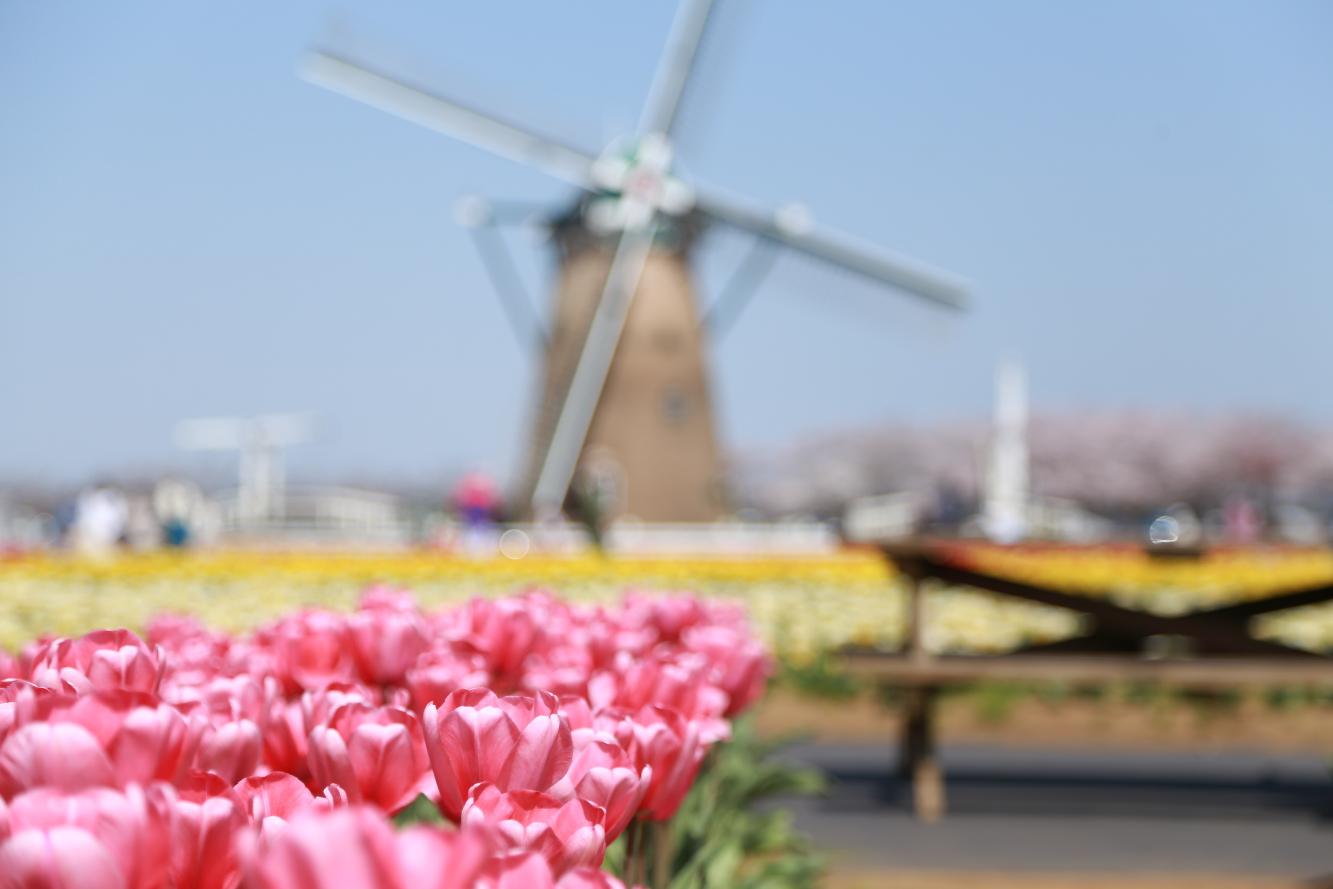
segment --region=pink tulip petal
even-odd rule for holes
[[[64,790],[77,790],[89,787],[115,785],[114,775],[106,756],[90,732],[78,725],[70,723],[38,723],[22,727],[8,738],[0,748],[0,795],[9,798],[28,788],[46,786]]]
[[[126,889],[126,880],[109,851],[91,834],[79,828],[62,826],[47,830],[30,829],[17,832],[0,846],[0,885],[22,889]]]
[[[573,752],[570,728],[563,718],[557,715],[534,717],[524,729],[504,772],[496,783],[504,790],[528,789],[545,791],[566,774],[572,760]]]

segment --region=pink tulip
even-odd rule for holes
[[[112,786],[116,783],[111,764],[96,737],[80,725],[69,723],[35,723],[20,728],[9,736],[0,748],[0,796],[9,799],[26,790],[45,787],[68,791],[100,786]]]
[[[572,869],[556,879],[549,864],[543,857],[534,852],[521,855],[511,855],[493,860],[474,885],[476,889],[625,889],[625,884],[613,876],[599,869],[585,866]]]
[[[586,695],[589,679],[594,674],[596,663],[591,653],[582,645],[570,642],[551,646],[545,650],[540,658],[533,658],[528,661],[520,683],[524,689],[549,691],[560,696],[569,695]]]
[[[360,610],[347,619],[347,636],[357,671],[363,681],[377,685],[402,684],[408,671],[427,648],[428,642],[424,621],[410,599],[404,600],[389,593],[367,593]]]
[[[571,871],[562,876],[556,883],[554,889],[625,889],[625,884],[615,877],[599,869],[583,867]],[[635,889],[643,889],[643,887],[635,887]]]
[[[20,725],[45,719],[57,701],[69,696],[20,679],[0,679],[0,744],[16,728]]]
[[[356,682],[346,681],[333,683],[314,691],[306,691],[301,698],[301,710],[303,718],[303,733],[307,734],[316,727],[326,724],[336,710],[343,705],[351,703],[378,706],[382,703],[380,693]]]
[[[95,694],[82,699],[69,710],[70,717],[91,728],[99,734],[120,782],[162,780],[179,782],[188,771],[200,738],[202,726],[186,719],[168,705],[134,706],[134,701]]]
[[[170,857],[169,834],[173,802],[170,789],[162,786],[145,789],[133,786],[123,791],[100,788],[68,794],[49,789],[36,790],[19,796],[10,803],[6,818],[9,832],[16,834],[26,831],[51,831],[62,827],[77,828],[91,835],[112,858],[129,889],[158,889],[166,884]]]
[[[375,708],[365,704],[348,703],[335,710],[326,725],[314,727],[309,736],[309,765],[316,786],[337,784],[345,789],[353,803],[368,802],[391,814],[405,807],[419,794],[436,795],[429,759],[418,721],[410,711],[389,707]]]
[[[587,615],[581,625],[566,635],[566,639],[577,644],[587,652],[595,669],[608,669],[619,655],[626,654],[632,657],[644,656],[658,641],[658,634],[655,628],[644,626],[629,626],[620,612],[609,612],[603,608],[599,607]]]
[[[322,797],[315,797],[304,784],[293,776],[283,773],[271,773],[261,777],[253,776],[238,783],[233,791],[241,810],[259,830],[260,843],[270,843],[276,835],[286,828],[287,822],[300,813],[313,810],[327,810],[333,807],[329,799]]]
[[[555,882],[551,867],[545,858],[537,853],[528,853],[520,855],[511,855],[493,860],[477,884],[477,889],[554,889]]]
[[[651,765],[638,768],[624,749],[611,738],[598,738],[588,730],[574,731],[575,752],[568,773],[550,792],[561,799],[574,797],[597,806],[604,811],[603,824],[608,844],[614,842],[632,820],[651,785],[652,772]]]
[[[76,639],[54,639],[41,646],[34,654],[29,669],[32,682],[59,691],[68,690],[83,694],[96,690],[123,690],[156,694],[164,668],[162,650],[151,648],[129,630],[99,630]]]
[[[258,727],[251,720],[242,720],[207,726],[203,730],[194,759],[195,768],[217,774],[230,783],[234,783],[252,774],[260,762],[262,741]]]
[[[297,813],[316,806],[316,799],[302,782],[289,774],[275,772],[262,776],[251,776],[237,783],[234,790],[243,810],[252,822],[259,823],[270,816],[288,820]]]
[[[198,801],[177,800],[172,824],[171,845],[170,885],[195,889],[230,889],[236,885],[238,871],[237,840],[248,824],[245,814],[232,796],[211,796]]]
[[[703,655],[697,653],[659,649],[654,656],[618,664],[617,686],[614,700],[609,705],[631,710],[653,705],[671,707],[691,719],[707,722],[716,730],[718,739],[726,736],[729,730],[720,718],[730,702],[727,693],[713,684],[710,679],[711,665]]]
[[[255,634],[255,644],[269,656],[272,670],[283,683],[288,692],[317,689],[334,682],[350,680],[353,675],[353,665],[345,643],[346,618],[328,611],[307,610],[283,619]]]
[[[542,691],[533,696],[517,695],[501,698],[486,689],[468,689],[451,693],[439,707],[427,705],[423,717],[426,747],[440,794],[440,808],[447,817],[457,821],[470,788],[480,782],[490,782],[502,790],[547,790],[567,773],[572,757],[572,741],[568,722],[558,712],[558,699]]]
[[[503,688],[516,687],[523,672],[525,662],[545,641],[546,629],[535,612],[532,601],[525,599],[492,600],[476,599],[470,601],[460,616],[457,625],[447,632],[449,638],[470,646],[484,657],[496,683]]]
[[[467,829],[448,831],[419,825],[397,833],[397,862],[403,889],[474,889],[493,860],[496,850],[496,838],[491,830]]]
[[[194,675],[192,685],[173,684],[163,692],[162,699],[189,711],[201,713],[215,721],[246,719],[262,724],[266,714],[266,705],[276,690],[276,681],[266,682],[256,677],[242,674],[234,676],[212,674],[208,675]]]
[[[16,832],[0,846],[0,886],[11,889],[130,889],[113,855],[95,836],[81,828],[61,826],[48,829],[29,829]]]
[[[165,652],[167,668],[164,675],[162,694],[165,699],[174,699],[171,694],[173,688],[201,685],[213,676],[238,672],[232,668],[231,659],[233,640],[227,634],[208,630],[191,617],[175,615],[162,615],[150,621],[145,634],[146,641]]]
[[[248,889],[625,889],[596,868],[606,848],[635,817],[668,820],[688,793],[709,746],[729,734],[728,720],[760,695],[771,666],[739,609],[686,598],[629,597],[621,608],[571,607],[541,592],[504,600],[475,600],[458,610],[427,616],[402,592],[374,587],[352,615],[305,610],[241,638],[206,630],[188,618],[155,619],[144,642],[127,631],[99,631],[77,639],[44,639],[27,646],[16,659],[0,652],[0,885],[143,889],[236,889],[243,875]],[[456,832],[417,827],[396,834],[385,817],[422,793],[438,798],[441,812],[464,825]]]
[[[720,624],[689,628],[683,635],[683,643],[690,649],[704,654],[711,663],[710,681],[728,694],[728,704],[723,715],[729,718],[741,713],[761,696],[772,669],[772,663],[763,646],[742,629]]]
[[[385,584],[374,584],[363,590],[358,606],[358,610],[381,610],[407,612],[419,612],[418,603],[410,590],[402,589]]]
[[[234,787],[216,773],[197,770],[191,770],[185,778],[174,785],[178,800],[197,803],[216,797],[223,797],[241,806],[241,798]]]
[[[496,829],[502,842],[514,850],[536,852],[546,859],[555,873],[559,874],[579,866],[600,866],[606,849],[606,835],[602,823],[604,812],[599,807],[578,799],[562,802],[544,793],[526,790],[503,791],[491,784],[480,784],[473,789],[462,815],[461,823],[469,828],[487,824]]]
[[[275,694],[270,694],[266,703],[262,744],[262,763],[269,769],[293,774],[302,779],[308,777],[307,756],[307,733],[301,703],[297,701],[288,701]]]
[[[149,621],[144,636],[149,644],[159,646],[179,657],[179,652],[193,641],[202,637],[213,636],[197,619],[189,615],[164,613],[156,616]]]
[[[708,611],[705,605],[695,597],[686,595],[664,596],[650,596],[639,593],[632,593],[626,597],[623,610],[623,619],[626,626],[650,628],[656,632],[660,641],[671,643],[678,642],[687,628],[704,623],[708,620]]]
[[[53,723],[73,723],[85,729],[94,736],[110,761],[117,781],[123,783],[162,780],[177,782],[187,774],[201,730],[174,708],[157,702],[151,696],[121,691],[98,691],[76,698],[64,698],[53,701],[47,719]]]
[[[353,807],[329,812],[310,812],[297,815],[266,845],[251,851],[246,867],[248,889],[405,889],[398,877],[398,853],[393,829],[380,813],[368,808]]]
[[[485,686],[489,683],[490,674],[481,655],[475,653],[461,652],[447,646],[429,651],[419,657],[405,675],[406,684],[411,694],[412,706],[420,713],[427,704],[441,704],[449,694],[460,689]]]
[[[641,804],[642,815],[652,820],[668,820],[676,813],[693,783],[707,751],[706,730],[698,723],[669,708],[651,706],[621,718],[616,728],[617,739],[628,752],[639,768],[651,768],[648,790]]]
[[[58,697],[45,702],[46,721],[24,725],[0,746],[0,793],[6,793],[5,757],[27,757],[26,774],[15,779],[24,787],[52,785],[67,790],[110,783],[123,784],[161,780],[179,784],[188,774],[204,741],[199,767],[249,774],[257,757],[257,732],[243,728],[220,733],[206,725],[199,717],[184,718],[180,712],[145,695],[116,691],[94,692],[78,698]],[[44,736],[41,732],[56,733],[49,739],[62,745],[62,760],[49,750],[33,750],[31,740]],[[255,749],[255,756],[237,751],[242,744]],[[100,749],[100,757],[92,753],[88,739]],[[111,779],[107,781],[103,766],[110,769]],[[27,741],[18,740],[26,732]]]

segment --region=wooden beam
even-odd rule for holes
[[[948,583],[985,590],[1020,599],[1072,610],[1092,617],[1096,623],[1095,634],[1140,640],[1153,635],[1186,635],[1198,640],[1200,650],[1210,653],[1232,655],[1262,655],[1299,658],[1319,657],[1308,652],[1265,640],[1255,639],[1248,633],[1245,614],[1229,612],[1205,612],[1176,616],[1167,616],[1123,607],[1099,597],[1071,593],[972,571],[935,558],[920,556],[917,569],[923,575]]]
[[[1137,657],[1088,655],[937,656],[921,663],[899,655],[863,649],[843,649],[840,659],[852,674],[904,686],[932,686],[999,681],[1068,682],[1077,683],[1148,682],[1184,687],[1221,688],[1244,686],[1309,686],[1333,687],[1333,659],[1211,658],[1187,660],[1149,660]]]

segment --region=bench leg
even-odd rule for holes
[[[907,691],[902,726],[899,767],[900,776],[911,781],[914,811],[918,819],[929,824],[938,821],[945,813],[946,799],[942,773],[937,756],[934,727],[934,708],[937,691],[932,688],[912,688]]]

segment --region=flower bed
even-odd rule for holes
[[[241,633],[293,609],[309,605],[349,611],[366,584],[385,582],[412,587],[426,607],[456,605],[475,596],[499,597],[531,585],[555,589],[572,601],[610,605],[628,588],[685,589],[744,606],[759,637],[783,659],[803,663],[845,643],[893,648],[901,643],[905,607],[902,581],[876,552],[851,549],[827,556],[732,558],[643,558],[531,555],[521,560],[459,557],[435,552],[267,552],[233,551],[128,555],[101,562],[38,555],[0,562],[0,648],[13,648],[44,632],[75,636],[101,626],[126,626],[142,631],[152,616],[167,610],[186,610],[210,626]],[[973,543],[957,551],[964,564],[999,575],[1048,584],[1083,595],[1106,589],[1122,605],[1169,613],[1265,596],[1281,589],[1333,579],[1333,555],[1326,550],[1234,549],[1196,560],[1151,559],[1140,548],[996,547]],[[927,648],[937,652],[1000,653],[1024,645],[1056,641],[1079,632],[1077,618],[1068,611],[1004,599],[969,589],[934,587],[926,598]],[[1265,616],[1257,629],[1262,636],[1313,650],[1333,650],[1333,606],[1322,605]]]
[[[951,561],[973,570],[1086,595],[1105,595],[1121,605],[1169,614],[1260,599],[1300,587],[1311,587],[1333,582],[1333,549],[1299,547],[1248,548],[1240,547],[1214,549],[1191,558],[1161,558],[1138,546],[1081,547],[1052,545],[1002,546],[970,542],[940,548]]]
[[[665,825],[677,815],[710,752],[732,734],[732,720],[758,698],[771,664],[739,608],[686,597],[630,596],[614,607],[573,606],[541,594],[468,603],[429,614],[400,591],[375,587],[352,613],[302,609],[238,637],[182,617],[160,617],[147,624],[143,639],[126,629],[32,642],[17,655],[0,657],[0,766],[0,884],[135,889],[340,887],[613,889],[625,883],[602,868],[609,845],[627,882],[665,885],[674,865]]]

